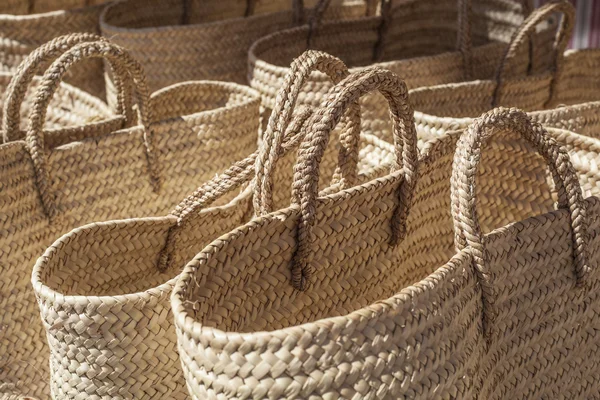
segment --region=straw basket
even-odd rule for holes
[[[54,395],[61,398],[77,399],[83,395],[101,397],[101,393],[111,393],[113,397],[130,398],[186,398],[187,394],[175,390],[175,377],[180,376],[178,355],[175,349],[176,337],[169,301],[169,296],[181,267],[210,241],[247,221],[251,214],[253,197],[257,205],[255,214],[263,214],[282,203],[289,202],[289,178],[294,159],[290,156],[302,137],[302,123],[310,112],[295,110],[295,94],[313,68],[326,72],[336,81],[348,72],[341,61],[312,52],[306,54],[294,64],[287,84],[282,90],[278,106],[267,131],[271,139],[257,152],[235,164],[184,200],[169,216],[94,223],[75,229],[54,243],[37,262],[32,279],[51,349],[52,386]],[[368,135],[362,139],[363,148],[357,154],[361,167],[356,171],[347,171],[343,162],[339,166],[340,176],[329,190],[338,190],[355,179],[360,181],[380,171],[379,165],[389,162],[390,145]],[[335,152],[329,152],[322,173],[327,176],[333,176],[337,165]],[[218,204],[254,176],[259,171],[251,185],[233,200],[223,205]],[[354,134],[360,123],[350,118],[358,115],[354,112],[348,119],[348,132]],[[301,119],[288,126],[293,112]],[[266,191],[260,191],[259,184],[264,182]],[[155,384],[158,376],[162,385]]]
[[[78,43],[52,63],[39,84],[30,113],[25,141],[13,141],[0,146],[0,207],[6,217],[0,220],[0,252],[4,275],[0,293],[0,306],[3,328],[0,332],[0,378],[5,390],[17,390],[23,394],[45,398],[49,397],[48,351],[43,327],[30,283],[31,265],[56,238],[74,228],[88,222],[140,216],[164,215],[203,182],[244,156],[257,145],[259,97],[252,89],[234,84],[211,82],[186,82],[163,89],[149,97],[142,68],[122,48],[104,41]],[[103,58],[113,67],[120,91],[118,107],[122,112],[105,121],[92,121],[74,131],[75,139],[61,131],[51,134],[59,138],[70,137],[69,141],[55,146],[42,129],[48,105],[66,72],[81,60]],[[175,398],[185,392],[183,381],[171,377],[151,376],[143,386],[150,385],[149,393],[162,393],[168,388]],[[178,358],[158,358],[148,363],[179,366]],[[70,386],[55,386],[54,396],[60,398]],[[77,354],[81,368],[85,369],[84,354]],[[101,377],[89,374],[84,376],[93,381]]]
[[[475,121],[457,142],[457,134],[444,136],[427,146],[420,160],[416,161],[416,138],[404,90],[393,74],[371,71],[350,86],[343,83],[330,95],[328,112],[314,114],[295,169],[293,206],[255,219],[212,242],[185,267],[171,298],[177,329],[179,347],[188,387],[194,399],[241,398],[449,398],[592,398],[599,395],[598,372],[600,357],[595,330],[598,317],[597,270],[600,202],[596,197],[583,199],[576,174],[565,150],[522,112],[498,109]],[[396,132],[403,137],[395,142],[396,159],[404,167],[382,177],[324,197],[316,195],[320,149],[340,116],[344,105],[373,89],[383,90],[394,109]],[[544,179],[545,191],[535,191],[529,184],[529,165],[547,163],[553,177],[558,199],[557,210],[551,211],[554,195]],[[492,144],[505,132],[509,143],[526,142],[525,150],[515,155]],[[496,196],[495,190],[519,181],[509,197]]]

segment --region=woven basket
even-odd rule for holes
[[[147,72],[149,85],[152,91],[176,82],[193,79],[213,79],[246,83],[247,57],[248,48],[258,38],[274,31],[290,27],[302,20],[301,1],[293,0],[295,12],[291,11],[292,0],[283,0],[259,2],[253,1],[237,1],[141,0],[130,0],[116,3],[105,10],[101,17],[101,27],[103,35],[130,50],[132,55],[141,62]],[[325,18],[347,18],[366,14],[365,3],[355,2],[345,6],[332,7],[326,14]]]
[[[258,40],[250,47],[248,79],[251,85],[261,93],[266,116],[270,113],[276,93],[286,73],[290,61],[308,47],[324,51],[341,58],[355,70],[374,63],[403,77],[409,88],[491,77],[503,54],[506,43],[529,9],[520,5],[518,1],[476,1],[471,9],[471,0],[409,0],[395,7],[382,7],[382,15],[347,21],[335,21],[322,23],[316,31],[309,26],[294,28],[274,33]],[[385,139],[391,140],[391,126],[386,115],[385,99],[379,95],[365,96],[361,103],[363,110],[363,132],[373,131],[385,132]],[[318,106],[331,86],[324,76],[315,74],[300,96],[300,103]],[[534,44],[533,55],[536,62],[535,68],[547,68],[547,53],[551,48],[554,30],[543,30],[539,34],[531,36]],[[529,56],[529,50],[526,46],[518,55],[523,62],[522,74],[526,72],[525,62]]]
[[[234,84],[211,82],[186,82],[163,89],[148,97],[142,68],[122,48],[103,41],[76,44],[53,63],[40,82],[30,114],[26,141],[14,141],[0,146],[0,207],[6,217],[0,219],[0,231],[5,232],[0,238],[0,259],[3,265],[4,279],[0,291],[1,324],[4,328],[0,332],[0,382],[25,394],[45,398],[49,397],[48,352],[44,331],[31,287],[29,268],[48,246],[63,233],[88,222],[141,216],[164,215],[202,182],[207,180],[256,147],[258,127],[259,97],[252,89]],[[54,148],[41,128],[45,119],[47,106],[67,70],[84,59],[102,57],[114,66],[117,86],[124,91],[119,94],[121,115],[107,121],[91,122],[76,132],[79,139]],[[148,396],[167,390],[176,399],[185,392],[183,380],[167,379],[165,384],[160,376],[148,376],[150,380],[136,389],[148,389]],[[64,377],[54,375],[55,398],[61,398],[72,388]],[[165,359],[148,350],[147,357],[158,356],[148,364],[179,365],[177,358]],[[103,376],[85,375],[85,359],[91,355],[78,353],[81,369],[77,371],[94,382]],[[127,382],[129,371],[115,371],[114,378]],[[137,108],[133,107],[132,88],[136,88]],[[107,392],[100,395],[119,397],[120,393]],[[116,343],[103,343],[110,348]]]
[[[255,214],[263,214],[282,203],[289,203],[289,185],[291,169],[294,163],[291,152],[302,139],[302,123],[310,113],[305,111],[295,112],[295,94],[313,68],[326,72],[335,80],[340,80],[347,70],[341,61],[311,51],[292,65],[293,71],[281,93],[280,101],[267,130],[270,139],[261,149],[202,186],[167,217],[134,219],[96,223],[77,228],[54,243],[36,263],[32,279],[51,349],[51,365],[53,394],[57,397],[73,399],[110,393],[113,398],[187,398],[173,380],[181,374],[176,349],[176,335],[170,310],[169,296],[181,268],[209,242],[247,221],[251,215],[253,197],[257,205]],[[354,178],[360,181],[380,171],[379,165],[390,161],[391,146],[373,137],[364,137],[358,174],[354,176],[345,163],[340,161],[340,175],[332,187],[342,188]],[[209,207],[254,177],[256,169],[260,170],[250,187],[226,205]],[[321,172],[326,176],[333,176],[337,162],[336,153],[331,152]],[[349,118],[348,132],[355,133],[360,123]],[[293,112],[300,115],[288,128]],[[262,192],[259,186],[263,181],[267,190]],[[160,377],[163,385],[157,385],[155,377]],[[224,132],[232,127],[223,125]]]
[[[99,24],[99,17],[103,8],[102,3],[107,3],[107,0],[9,0],[1,2],[0,7],[0,71],[13,72],[29,53],[41,45],[56,37],[75,32],[100,33]],[[102,63],[96,60],[86,63],[69,74],[66,81],[100,98],[104,98],[105,87]]]
[[[296,169],[294,206],[255,219],[212,242],[186,266],[171,296],[180,352],[188,387],[194,399],[255,398],[434,398],[592,398],[600,394],[597,373],[600,359],[595,332],[598,301],[595,265],[597,260],[600,201],[596,198],[583,199],[574,171],[564,150],[521,112],[498,110],[475,122],[460,140],[453,168],[457,134],[447,135],[428,145],[416,163],[416,133],[410,127],[410,108],[399,99],[407,99],[405,89],[392,74],[366,73],[359,81],[333,92],[327,113],[311,118]],[[381,178],[335,194],[316,197],[319,149],[341,114],[342,106],[373,89],[383,90],[396,108],[395,116],[406,115],[405,124],[398,127],[405,141],[395,151],[404,168]],[[560,209],[552,212],[553,193],[543,177],[544,192],[530,184],[529,165],[547,163],[554,174]],[[481,143],[508,130],[506,143],[519,143],[514,135],[527,138],[527,149],[514,154],[491,142],[481,158]],[[517,183],[508,197],[494,197],[494,190]],[[475,182],[477,163],[485,164]],[[545,162],[532,151],[532,146],[543,154]],[[480,233],[502,227],[488,235]],[[406,151],[407,141],[414,150]]]
[[[548,126],[553,126],[600,138],[600,82],[597,71],[600,67],[600,51],[593,49],[564,52],[572,32],[575,12],[573,7],[567,0],[549,3],[535,11],[515,35],[506,52],[495,79],[421,88],[411,91],[411,100],[416,111],[415,116],[419,135],[422,140],[428,140],[449,130],[454,130],[466,127],[475,117],[497,105],[519,107],[530,112],[532,117]],[[555,44],[553,68],[523,77],[515,76],[514,71],[522,62],[515,57],[524,46],[527,33],[534,30],[537,22],[557,12],[565,14]]]

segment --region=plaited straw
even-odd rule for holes
[[[316,24],[319,17],[307,17],[303,10],[304,2],[297,0],[281,0],[265,2],[221,1],[190,2],[185,0],[136,0],[118,2],[107,8],[101,17],[102,35],[109,37],[116,43],[128,48],[133,56],[141,62],[148,74],[149,87],[154,90],[176,82],[193,79],[214,79],[246,83],[248,47],[258,38],[272,32],[299,24],[308,18]],[[324,18],[336,19],[363,16],[367,10],[363,0],[345,5],[339,1],[325,13]],[[312,0],[311,6],[318,1]],[[330,0],[318,0],[325,3]]]
[[[415,117],[420,138],[428,140],[447,131],[464,128],[471,122],[471,118],[475,117],[496,105],[519,107],[529,112],[532,117],[546,125],[570,130],[598,138],[600,119],[598,112],[599,100],[597,93],[600,87],[596,74],[600,61],[600,52],[593,49],[563,52],[572,32],[575,10],[568,1],[553,1],[536,10],[515,34],[499,67],[496,79],[467,82],[456,85],[442,85],[420,88],[411,91],[411,100],[416,111]],[[554,50],[550,53],[554,59],[550,68],[540,71],[533,71],[528,77],[516,76],[514,70],[523,63],[513,56],[527,46],[528,33],[535,30],[536,24],[560,12],[563,18],[556,36]]]
[[[383,1],[382,15],[347,21],[324,21],[314,35],[309,27],[293,28],[271,34],[256,41],[250,49],[248,76],[251,85],[262,94],[266,115],[272,109],[274,97],[286,74],[289,61],[305,50],[307,37],[311,36],[311,45],[313,49],[324,51],[341,58],[355,71],[368,65],[378,65],[397,73],[403,77],[409,88],[492,77],[513,31],[523,19],[523,10],[518,1],[499,2],[491,1],[477,2],[473,8],[470,0],[421,0],[405,2],[395,7],[390,2]],[[390,126],[380,121],[387,121],[385,113],[385,100],[379,95],[366,96],[361,104],[363,111],[363,133],[372,130],[386,133],[384,138],[391,141]],[[301,104],[318,106],[332,85],[323,76],[314,74],[299,97]],[[532,49],[536,69],[547,67],[546,54],[552,46],[552,30],[544,30],[535,34],[536,46]],[[528,59],[529,50],[526,46],[518,53],[518,59],[524,62]],[[524,73],[528,70],[525,64],[520,71]],[[501,22],[504,17],[508,23]]]
[[[240,85],[206,81],[180,83],[152,94],[146,107],[138,108],[142,115],[129,122],[124,116],[112,116],[106,121],[91,121],[81,126],[44,132],[43,149],[49,176],[48,187],[56,215],[50,222],[42,201],[29,145],[24,141],[13,141],[0,146],[0,184],[3,188],[0,203],[5,218],[0,219],[0,231],[8,233],[0,236],[0,259],[3,266],[4,278],[0,290],[0,324],[5,327],[0,332],[0,382],[7,383],[7,391],[45,399],[50,396],[48,350],[44,328],[31,286],[31,266],[49,245],[64,233],[89,222],[147,216],[164,215],[201,184],[256,148],[260,100],[254,90]],[[69,49],[70,54],[57,60],[51,68],[68,66],[78,58],[76,54],[93,56],[106,52],[116,65],[127,58],[116,46],[109,46],[106,41],[81,43]],[[140,121],[147,121],[162,179],[161,193],[153,191],[149,172],[144,128]],[[44,113],[42,106],[56,85],[47,79],[62,77],[65,69],[57,68],[45,75],[42,96],[36,98],[34,116],[39,119]],[[131,105],[138,100],[133,98],[132,87],[122,95],[125,104]],[[102,272],[111,266],[102,267],[90,274],[104,280],[108,275]],[[123,86],[124,91],[132,78],[123,67]],[[36,129],[27,132],[40,138],[40,121],[35,122]],[[158,357],[150,365],[167,360],[149,350],[145,354]],[[94,385],[79,381],[92,394]],[[58,385],[66,391],[70,388],[68,380]],[[126,379],[127,371],[110,376]],[[137,330],[148,332],[142,325],[133,325]],[[100,379],[88,372],[87,379]],[[148,377],[149,381],[157,382],[160,377]],[[77,353],[78,363],[82,363],[81,353]],[[77,372],[86,375],[84,366]]]
[[[7,72],[13,72],[27,56],[33,50],[56,37],[75,32],[92,33],[96,34],[100,33],[99,24],[99,17],[106,0],[58,0],[54,1],[38,0],[11,0],[0,4],[0,55],[0,70]],[[78,68],[67,79],[71,84],[103,99],[105,94],[102,63],[94,60]]]
[[[312,249],[315,274],[311,287],[302,293],[290,286],[290,273],[298,243],[297,231],[302,212],[297,205],[257,218],[212,242],[185,267],[171,297],[177,330],[180,355],[190,393],[194,399],[249,398],[289,399],[296,398],[488,398],[595,398],[600,392],[596,378],[600,356],[593,328],[599,299],[596,290],[579,290],[574,272],[577,263],[572,238],[578,226],[588,228],[587,252],[591,266],[597,263],[600,200],[573,195],[571,203],[588,213],[575,221],[568,210],[552,210],[552,191],[545,179],[531,181],[529,167],[546,165],[529,147],[511,151],[506,147],[516,143],[514,131],[500,137],[499,133],[517,124],[539,136],[548,134],[514,111],[490,112],[471,132],[484,139],[490,124],[495,137],[487,143],[476,191],[460,190],[459,181],[451,180],[453,158],[460,159],[471,143],[466,138],[455,156],[459,132],[437,138],[423,149],[404,237],[397,248],[389,245],[398,187],[404,183],[402,170],[347,190],[318,198]],[[486,298],[470,246],[456,253],[454,239],[455,226],[451,213],[451,192],[459,194],[466,205],[476,194],[481,231],[494,231],[481,237],[486,246],[486,264],[496,298]],[[571,181],[572,166],[559,155],[557,167],[562,183]],[[483,329],[485,302],[494,302],[499,316]],[[596,271],[584,277],[591,288],[598,284]],[[533,141],[551,146],[551,139],[536,137]],[[504,185],[512,186],[511,192],[496,194]],[[453,172],[458,176],[471,173],[465,169]],[[550,152],[557,155],[564,154],[563,149]]]
[[[168,295],[183,264],[207,243],[244,222],[251,216],[251,191],[247,190],[231,202],[207,208],[217,200],[227,200],[227,194],[252,179],[258,154],[254,153],[203,185],[185,200],[167,217],[130,219],[119,221],[100,222],[77,228],[54,243],[38,261],[34,269],[32,280],[46,328],[51,350],[52,382],[54,396],[66,398],[78,398],[83,395],[113,393],[126,398],[180,398],[183,394],[177,354],[175,350],[176,338],[169,309]],[[285,157],[300,141],[301,127],[311,112],[304,110],[297,113],[295,120],[280,133],[284,136],[280,146],[282,163],[291,164]],[[169,265],[161,269],[162,257],[160,253],[174,227],[178,227],[177,254],[171,254]],[[268,179],[276,179],[277,199],[290,190],[286,181],[279,179],[288,175],[276,174],[275,164],[269,164],[263,174]],[[314,66],[324,68],[335,63],[322,57]],[[374,145],[368,155],[374,163],[386,161],[373,159]],[[382,154],[390,154],[388,145],[381,148]],[[262,146],[260,152],[269,151],[268,146]],[[317,56],[309,52],[304,58]],[[113,341],[113,337],[119,337],[118,344]],[[81,353],[87,355],[82,363]]]
[[[41,73],[47,67],[47,63],[53,60],[61,54],[71,46],[81,41],[97,40],[99,36],[88,34],[75,34],[55,39],[31,53],[14,73],[0,72],[0,84],[2,112],[2,136],[5,143],[13,140],[22,139],[26,134],[21,130],[23,121],[20,114],[21,107],[29,109],[32,102],[32,95],[39,83],[39,79],[33,76],[37,73]],[[106,104],[98,99],[61,82],[56,96],[49,108],[46,128],[52,128],[83,125],[92,120],[107,119],[111,113]]]

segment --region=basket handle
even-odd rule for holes
[[[514,33],[502,59],[496,74],[496,87],[492,99],[492,107],[498,106],[507,74],[512,70],[516,61],[516,56],[521,48],[529,42],[530,35],[535,32],[536,26],[541,22],[545,20],[555,13],[561,13],[563,17],[556,33],[554,44],[554,72],[552,81],[550,85],[550,95],[544,107],[548,106],[553,102],[554,98],[557,81],[560,76],[566,48],[573,32],[575,16],[575,10],[572,4],[566,0],[553,0],[532,12],[523,23],[519,29]]]
[[[567,152],[551,138],[540,124],[533,122],[522,110],[498,108],[487,113],[474,121],[462,135],[458,141],[452,169],[451,192],[451,210],[454,222],[455,240],[456,249],[460,251],[468,246],[472,249],[472,254],[484,296],[484,323],[488,324],[497,314],[495,303],[493,275],[486,260],[486,237],[482,234],[476,207],[476,182],[477,170],[481,157],[481,148],[492,136],[508,131],[517,133],[535,149],[545,160],[551,172],[558,194],[557,208],[568,210],[570,216],[575,263],[575,274],[578,285],[582,285],[590,270],[586,251],[587,233],[586,211],[578,178]]]
[[[404,237],[406,230],[405,223],[412,200],[413,190],[417,175],[418,159],[417,138],[412,107],[409,105],[407,85],[396,75],[389,71],[376,67],[365,69],[350,75],[331,90],[327,100],[319,112],[315,112],[306,125],[307,133],[300,147],[298,160],[295,167],[292,202],[300,206],[300,220],[298,226],[298,247],[292,262],[292,285],[299,290],[307,290],[313,270],[312,264],[312,253],[310,247],[312,240],[312,229],[315,222],[315,211],[318,192],[319,166],[328,143],[330,135],[348,107],[358,101],[360,97],[377,90],[387,99],[393,124],[393,134],[396,158],[396,164],[393,169],[402,167],[405,178],[398,191],[398,200],[391,223],[391,244],[395,245]]]
[[[29,124],[26,135],[26,139],[33,162],[40,194],[44,209],[50,219],[54,218],[57,213],[48,165],[48,157],[44,143],[43,125],[45,120],[48,106],[60,83],[69,69],[74,65],[86,59],[97,58],[103,58],[109,61],[112,66],[129,81],[122,83],[136,88],[138,108],[138,120],[144,131],[144,140],[153,190],[158,191],[160,184],[159,176],[149,123],[152,119],[147,85],[143,69],[139,63],[134,59],[121,47],[104,41],[78,43],[54,61],[42,78],[41,83],[37,91],[29,119]]]
[[[293,61],[276,98],[275,104],[266,129],[264,133],[262,147],[256,163],[256,180],[253,201],[255,215],[263,215],[272,211],[273,203],[272,196],[275,165],[281,153],[281,148],[284,138],[283,133],[291,121],[298,97],[302,88],[312,72],[316,70],[326,74],[335,85],[350,74],[347,68],[341,59],[319,51],[309,50]],[[359,143],[351,140],[342,140],[338,167],[333,179],[340,179],[342,184],[352,185],[356,180],[356,161],[359,150]],[[352,118],[347,118],[344,133],[353,130],[360,132],[360,110],[357,102],[351,109]],[[348,133],[344,136],[358,137],[357,133]]]
[[[30,84],[36,74],[63,53],[79,43],[97,41],[102,41],[107,39],[95,34],[83,33],[75,33],[58,37],[41,46],[34,51],[20,64],[11,81],[6,91],[7,95],[4,105],[2,121],[3,139],[4,143],[19,139],[21,107]],[[120,95],[116,111],[116,115],[125,115],[126,120],[132,120],[133,110],[124,101],[127,96],[123,95],[123,91],[127,88],[122,88],[119,82],[116,83]]]
[[[177,251],[179,233],[185,231],[186,227],[195,224],[200,215],[200,211],[208,207],[221,197],[239,188],[250,181],[255,176],[255,164],[259,156],[259,150],[248,157],[236,163],[223,172],[201,186],[178,205],[170,214],[177,218],[177,223],[168,231],[166,242],[159,256],[158,269],[163,271],[169,268]],[[284,140],[281,144],[279,158],[293,149],[297,148],[303,136],[302,127],[312,113],[308,108],[304,108],[295,117],[286,132]]]
[[[278,160],[292,149],[297,147],[304,133],[301,128],[310,115],[309,109],[303,109],[293,117],[293,113],[301,89],[313,70],[318,70],[326,74],[335,84],[348,75],[348,69],[342,61],[324,52],[307,51],[292,62],[290,69],[279,91],[259,150],[247,158],[237,163],[221,174],[206,183],[181,202],[171,214],[177,218],[178,224],[170,229],[159,263],[160,271],[168,268],[175,253],[179,234],[199,216],[199,211],[207,207],[220,197],[236,189],[253,178],[253,202],[255,215],[266,214],[272,210],[273,173]],[[339,173],[347,180],[352,180],[350,174]],[[358,115],[360,111],[357,105],[355,111]],[[360,125],[348,128],[360,129]],[[358,145],[355,152],[358,153]]]

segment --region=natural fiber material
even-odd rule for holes
[[[141,62],[147,72],[149,85],[152,91],[176,82],[194,79],[213,79],[246,83],[247,59],[248,48],[257,39],[269,33],[301,23],[308,12],[301,9],[302,1],[281,0],[260,2],[252,1],[244,2],[234,1],[144,0],[119,1],[106,9],[101,18],[101,28],[104,36],[129,49],[132,55]],[[330,7],[324,18],[345,18],[365,15],[367,10],[363,2],[354,2],[345,6]],[[294,12],[289,6],[295,3]]]
[[[402,76],[409,88],[447,83],[473,79],[486,79],[492,76],[504,51],[505,45],[528,11],[528,7],[522,7],[519,1],[475,1],[472,6],[470,0],[414,0],[402,2],[395,7],[383,7],[382,15],[347,21],[330,21],[322,23],[316,30],[308,26],[289,29],[266,36],[255,42],[249,52],[249,65],[248,76],[251,86],[260,91],[267,116],[272,107],[275,95],[282,82],[291,59],[302,53],[307,47],[327,52],[340,58],[356,70],[374,64],[390,70]],[[391,140],[391,127],[387,122],[385,99],[378,95],[365,96],[361,104],[363,110],[363,132],[373,131],[386,132],[384,139]],[[299,97],[300,103],[319,106],[331,85],[325,77],[315,74]],[[547,53],[551,50],[553,30],[545,30],[536,35],[532,35],[534,68],[548,69]],[[527,45],[518,54],[518,60],[523,61],[520,73],[526,73],[529,50]]]
[[[31,267],[44,250],[63,233],[88,222],[141,216],[164,215],[203,182],[244,156],[257,145],[259,97],[252,89],[234,84],[211,82],[186,82],[166,88],[149,97],[142,68],[122,48],[104,41],[78,43],[56,60],[41,80],[30,113],[26,141],[16,141],[0,146],[0,208],[6,217],[0,220],[0,257],[3,267],[4,277],[0,290],[1,329],[0,334],[0,382],[13,384],[23,394],[45,398],[49,396],[48,353],[44,330],[30,283]],[[82,60],[101,57],[114,66],[117,86],[124,91],[119,94],[121,115],[104,122],[91,122],[80,129],[77,141],[54,147],[42,129],[47,107],[65,73]],[[161,371],[179,371],[179,362],[175,356],[163,358],[158,340],[132,362],[149,371],[143,381],[135,381],[140,374],[131,369],[108,371],[114,360],[107,359],[102,373],[86,370],[87,360],[98,353],[64,353],[78,363],[62,364],[61,374],[53,374],[52,385],[55,398],[71,398],[73,391],[85,397],[158,398],[161,392],[180,399],[185,391],[183,380],[174,375],[153,374],[149,367],[158,365]],[[124,325],[112,341],[95,343],[98,349],[127,345],[117,339],[132,329],[139,333],[130,344],[143,347],[144,337],[161,334],[153,330],[156,319],[139,319],[140,325]],[[113,379],[116,386],[105,392],[95,387],[101,379]],[[102,267],[91,273],[101,281],[107,277],[101,270],[110,271],[110,265],[101,261]],[[52,332],[63,328],[57,325],[46,326]],[[133,98],[137,99],[137,108],[133,107]],[[76,342],[70,342],[74,352]],[[60,131],[54,135],[64,137]]]
[[[67,34],[76,32],[99,33],[99,17],[106,0],[11,0],[0,2],[0,71],[13,72],[31,51],[54,38]],[[76,69],[67,77],[66,81],[100,98],[104,98],[105,88],[102,63],[96,60],[85,63]]]
[[[185,200],[168,217],[131,219],[96,223],[77,228],[54,243],[38,261],[34,269],[32,281],[39,303],[50,346],[53,393],[58,398],[79,398],[83,395],[101,397],[106,392],[112,398],[187,398],[173,380],[179,373],[179,359],[175,348],[176,336],[170,311],[169,296],[177,275],[188,261],[209,242],[250,219],[253,197],[257,205],[255,214],[264,214],[283,203],[289,203],[290,177],[294,161],[293,152],[303,137],[302,124],[311,113],[305,110],[295,110],[295,96],[313,68],[325,72],[336,82],[349,73],[341,61],[316,52],[308,52],[296,61],[279,97],[279,102],[265,134],[266,141],[259,151],[233,165],[223,173],[203,185]],[[363,137],[363,149],[359,152],[358,141],[350,140],[360,125],[354,108],[347,120],[347,130],[340,140],[351,148],[341,147],[339,162],[339,176],[330,190],[338,190],[346,185],[371,178],[381,170],[379,166],[390,162],[390,145],[372,137]],[[336,154],[329,150],[321,173],[330,177],[335,174]],[[256,174],[260,171],[247,190],[225,205],[217,205]],[[223,134],[233,127],[223,126]],[[298,118],[290,125],[293,113]]]
[[[532,124],[522,112],[497,110],[480,118],[462,135],[455,155],[459,133],[443,136],[426,146],[417,164],[336,194],[312,197],[317,175],[307,175],[318,158],[306,139],[296,169],[294,206],[257,218],[212,242],[186,266],[171,296],[180,352],[188,387],[194,399],[390,398],[488,398],[592,398],[600,395],[597,372],[600,361],[594,327],[597,316],[596,273],[600,203],[596,197],[583,200],[574,170],[565,151],[538,125]],[[338,105],[369,90],[401,87],[393,76],[378,74],[360,80],[360,87],[344,85],[331,95],[328,112],[309,121],[307,136],[315,140],[340,117]],[[547,164],[554,173],[559,209],[552,212],[552,191],[544,176],[529,175],[529,166]],[[312,272],[310,284],[301,292],[291,284],[295,265]],[[407,215],[404,236],[394,234],[398,215]],[[398,201],[404,187],[412,191],[412,201]],[[397,162],[408,163],[396,141]],[[512,188],[508,196],[497,195],[504,185]],[[409,126],[402,126],[403,138],[411,136]]]
[[[447,131],[463,128],[471,122],[471,118],[475,117],[496,105],[519,107],[530,112],[532,117],[546,125],[567,129],[595,137],[600,137],[600,81],[597,76],[600,65],[600,51],[594,49],[564,52],[572,32],[574,19],[574,10],[568,1],[554,1],[535,11],[514,36],[507,50],[494,80],[475,81],[452,85],[442,85],[411,90],[411,100],[416,110],[417,129],[422,140],[428,140]],[[513,71],[523,63],[515,57],[526,44],[527,34],[534,30],[538,22],[560,11],[564,16],[556,37],[553,68],[523,77],[515,76]]]

